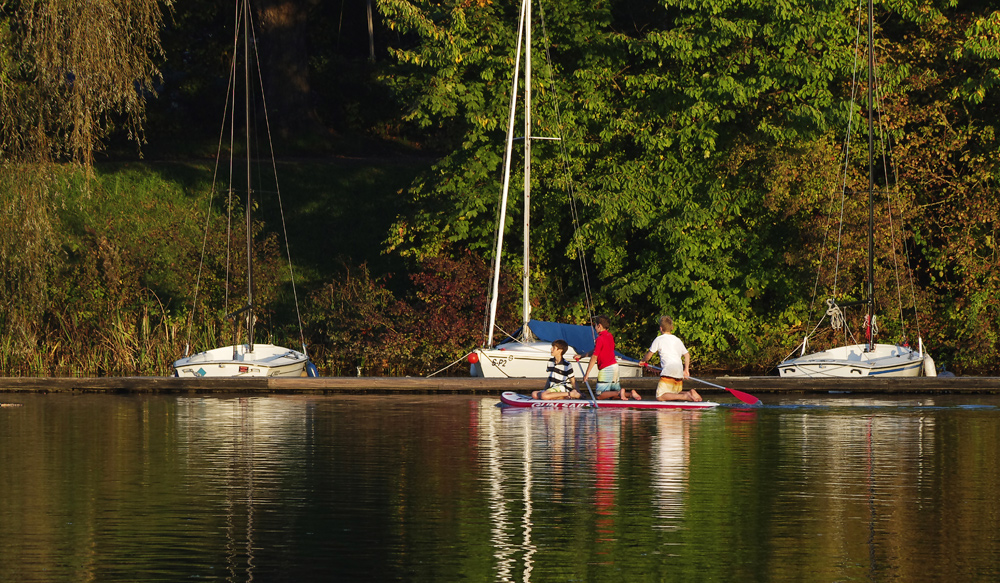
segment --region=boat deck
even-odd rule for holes
[[[302,394],[390,394],[394,393],[427,394],[470,394],[499,395],[504,391],[528,392],[542,387],[543,379],[492,379],[460,377],[344,377],[292,378],[192,378],[158,377],[49,378],[39,377],[0,377],[0,393],[34,392],[43,393],[77,392],[96,393],[137,393]],[[772,376],[723,376],[719,377],[698,377],[716,384],[761,395],[778,394],[846,392],[888,394],[983,394],[1000,393],[1000,377],[937,377],[893,378],[871,377],[855,379],[801,379]],[[621,380],[622,387],[650,392],[655,390],[657,379],[652,377]],[[717,394],[726,392],[689,379],[685,384],[687,388],[696,388],[701,394]]]

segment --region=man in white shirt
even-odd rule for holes
[[[677,400],[702,401],[701,397],[694,389],[683,391],[683,379],[690,377],[690,357],[688,351],[681,340],[672,334],[674,324],[671,316],[664,316],[660,318],[661,335],[656,338],[639,364],[644,367],[655,352],[659,354],[661,370],[659,382],[657,386],[656,399],[660,401]]]

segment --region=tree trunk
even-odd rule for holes
[[[261,26],[260,48],[268,111],[273,130],[284,140],[306,131],[315,132],[319,125],[319,118],[311,102],[309,66],[309,52],[307,44],[307,28],[310,9],[316,4],[316,0],[262,0],[258,5],[258,16]]]

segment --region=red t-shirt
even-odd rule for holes
[[[615,354],[615,342],[611,333],[606,330],[602,330],[595,339],[594,355],[597,359],[597,365],[598,369],[603,369],[610,365],[617,364],[617,360]]]

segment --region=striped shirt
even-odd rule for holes
[[[567,386],[571,379],[575,378],[574,372],[572,366],[567,360],[563,359],[557,363],[554,358],[550,358],[547,367],[548,378],[545,387],[547,389],[561,385]]]

